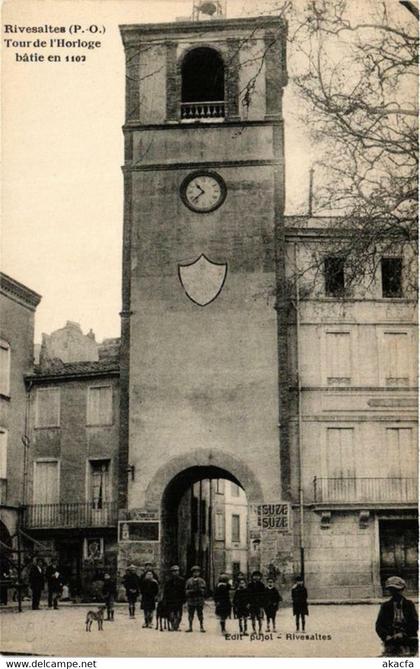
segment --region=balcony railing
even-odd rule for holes
[[[417,499],[417,490],[418,482],[416,478],[315,478],[313,483],[314,487],[314,502],[350,503],[354,502],[379,503],[415,503]]]
[[[24,525],[28,528],[66,528],[97,527],[116,526],[118,511],[116,502],[105,502],[99,507],[91,503],[67,503],[36,505],[30,505],[26,507],[24,517]]]
[[[225,105],[224,101],[205,101],[201,102],[191,102],[181,103],[181,119],[186,120],[207,119],[224,118],[225,114]]]

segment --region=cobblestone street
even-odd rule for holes
[[[238,625],[236,620],[227,620],[227,632],[233,636],[226,638],[220,633],[212,602],[207,604],[205,610],[206,634],[199,634],[196,622],[194,633],[189,635],[183,634],[186,627],[185,613],[182,623],[182,633],[159,632],[153,629],[142,629],[143,618],[138,610],[136,619],[129,619],[126,606],[119,605],[115,608],[115,622],[104,622],[104,632],[98,632],[95,622],[90,633],[85,632],[86,606],[67,605],[55,611],[44,608],[33,612],[25,601],[25,609],[20,615],[15,608],[4,609],[0,614],[1,634],[1,651],[9,653],[21,653],[57,656],[95,656],[146,657],[227,656],[308,657],[378,657],[381,653],[381,644],[373,629],[379,605],[313,605],[310,609],[305,639],[302,634],[294,636],[294,621],[289,607],[282,608],[278,615],[278,634],[264,634],[263,640],[255,639],[251,636],[238,639]]]

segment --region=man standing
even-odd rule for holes
[[[180,570],[178,565],[173,565],[170,569],[170,575],[165,583],[163,593],[163,599],[167,607],[170,625],[174,631],[181,631],[178,629],[182,619],[183,605],[185,601],[185,580],[180,575]]]
[[[32,592],[32,610],[38,610],[42,591],[44,587],[44,575],[42,565],[42,560],[38,558],[39,559],[34,559],[31,569],[29,573],[29,579],[30,585]]]
[[[192,632],[194,613],[197,612],[197,616],[200,624],[200,631],[204,633],[206,630],[204,629],[203,612],[204,600],[206,592],[206,583],[203,578],[200,577],[201,569],[198,565],[192,567],[191,572],[192,576],[187,581],[185,590],[188,609],[189,628],[185,632]]]
[[[48,607],[52,609],[53,603],[52,579],[54,574],[57,570],[57,560],[52,560],[45,570],[45,577],[47,582],[48,594]]]
[[[418,628],[418,618],[416,609],[414,603],[410,600],[405,598],[402,593],[406,586],[405,581],[396,575],[387,579],[385,587],[389,592],[392,598],[381,605],[376,624],[376,631],[378,635],[384,643],[384,656],[414,656],[417,654],[418,642],[417,636]]]

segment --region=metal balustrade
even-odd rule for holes
[[[406,502],[415,503],[417,499],[418,482],[416,478],[398,478],[394,477],[386,478],[355,477],[351,478],[320,478],[314,477],[314,502],[343,502],[347,503],[356,502],[385,503],[402,503]]]
[[[181,119],[186,120],[203,119],[224,118],[225,114],[225,101],[204,101],[202,102],[191,102],[181,103]]]
[[[104,502],[99,506],[91,503],[65,503],[34,505],[30,505],[25,508],[24,517],[24,526],[28,528],[68,528],[93,527],[116,526],[118,511],[116,502]]]

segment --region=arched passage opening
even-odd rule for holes
[[[237,478],[228,470],[212,465],[190,467],[175,475],[167,485],[163,494],[161,519],[162,526],[161,560],[163,573],[167,573],[171,564],[178,564],[184,574],[189,574],[192,565],[196,564],[200,565],[204,577],[212,591],[221,572],[226,571],[234,580],[238,572],[248,573],[248,503],[246,492]]]
[[[186,54],[182,62],[181,69],[182,86],[181,97],[181,115],[183,119],[212,118],[223,117],[225,113],[225,69],[223,59],[216,50],[208,47],[197,47]]]

